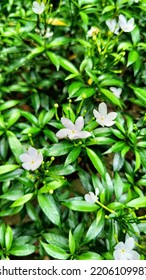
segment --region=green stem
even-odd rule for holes
[[[116,213],[114,210],[110,209],[103,204],[97,200],[96,204],[97,203],[98,204],[103,208],[111,213],[117,214]]]

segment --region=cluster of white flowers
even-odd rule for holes
[[[122,31],[127,32],[131,32],[135,27],[134,22],[134,18],[132,18],[128,20],[126,18],[124,15],[120,14],[119,17],[118,23],[116,19],[108,19],[106,20],[106,24],[111,32],[116,33],[114,34],[119,34],[119,29],[121,28]]]
[[[56,134],[57,137],[61,139],[67,137],[71,140],[78,139],[82,139],[87,138],[91,136],[91,133],[87,131],[84,131],[82,130],[84,126],[84,120],[82,116],[81,116],[76,119],[75,124],[69,119],[67,118],[62,117],[61,120],[61,122],[65,128],[60,129]],[[103,102],[99,104],[98,111],[95,108],[93,111],[94,116],[99,124],[104,127],[105,126],[109,127],[113,125],[115,123],[114,119],[117,117],[117,113],[115,112],[113,112],[107,113],[107,105]]]
[[[134,238],[130,237],[127,234],[126,239],[124,244],[124,242],[120,242],[116,245],[114,249],[115,249],[113,255],[115,260],[138,260],[140,259],[140,255],[134,250],[133,250],[135,246]]]

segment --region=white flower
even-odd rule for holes
[[[94,117],[95,117],[97,122],[102,126],[104,127],[105,126],[109,127],[113,125],[115,122],[116,121],[112,121],[117,117],[117,113],[115,112],[111,112],[107,114],[107,105],[103,102],[99,104],[98,111],[95,109],[93,111]]]
[[[106,21],[106,25],[107,25],[110,31],[116,34],[119,34],[119,26],[116,20],[117,19],[107,19]]]
[[[98,28],[96,27],[91,27],[91,28],[87,33],[87,37],[93,37],[93,36],[98,34]]]
[[[97,201],[98,197],[97,197],[99,193],[99,191],[96,187],[95,191],[95,195],[94,193],[90,191],[89,193],[85,194],[84,199],[85,197],[86,202],[91,203],[89,204],[93,204]]]
[[[119,25],[121,29],[125,32],[131,32],[135,27],[134,22],[134,18],[131,18],[131,19],[127,21],[124,15],[120,14],[119,17]]]
[[[116,97],[120,98],[121,92],[122,94],[122,89],[121,88],[111,87],[110,88],[110,89]]]
[[[34,1],[33,4],[32,9],[34,13],[38,14],[42,14],[44,12],[45,8],[45,6],[43,2],[40,4],[36,1]]]
[[[134,243],[134,239],[132,237],[128,237],[125,242],[126,243],[120,242],[116,245],[114,249],[115,249],[113,255],[114,255],[114,259],[117,260],[138,260],[140,259],[140,255],[134,250],[133,249],[135,245]]]
[[[78,117],[74,124],[72,121],[67,118],[62,117],[61,120],[61,121],[65,128],[59,130],[56,134],[57,137],[59,138],[63,138],[67,137],[72,140],[73,139],[77,139],[82,138],[80,139],[86,138],[92,135],[91,134],[91,133],[86,131],[82,131],[84,124],[84,120],[82,116],[81,116],[79,117]]]
[[[49,38],[53,36],[53,32],[51,32],[50,28],[47,28],[46,32],[44,36],[45,38]]]
[[[40,151],[39,153],[35,148],[31,147],[29,147],[27,153],[21,154],[20,156],[20,160],[23,162],[22,167],[27,170],[31,170],[33,171],[37,169],[41,164],[43,160],[43,157]]]

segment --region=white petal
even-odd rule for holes
[[[108,113],[106,117],[106,121],[110,121],[114,120],[117,116],[117,113],[115,112],[111,112],[109,113]]]
[[[122,88],[110,87],[110,89],[113,93],[115,95],[119,98],[122,92]]]
[[[38,151],[34,148],[33,147],[29,147],[28,150],[28,155],[30,155],[32,157],[36,157],[38,155]]]
[[[99,189],[97,187],[95,190],[95,194],[97,197],[99,193]]]
[[[20,160],[23,162],[29,162],[30,158],[30,156],[26,153],[20,155]]]
[[[106,23],[108,27],[111,32],[114,32],[117,24],[116,19],[108,19],[107,18]]]
[[[99,119],[100,117],[101,119],[101,114],[95,109],[93,111],[94,117]]]
[[[71,131],[68,136],[70,140],[76,139],[80,139],[81,137],[80,136],[80,132],[77,132]]]
[[[39,152],[36,158],[35,159],[36,163],[37,162],[40,166],[43,161],[43,157],[41,153]]]
[[[36,1],[35,2],[34,0],[32,9],[34,13],[38,14],[42,14],[44,12],[45,8],[45,6],[43,2],[40,4]]]
[[[83,129],[84,125],[84,120],[82,116],[81,116],[77,118],[75,122],[75,126],[77,131],[81,131]]]
[[[61,139],[67,137],[71,132],[71,130],[66,128],[62,129],[60,129],[56,134],[57,137]]]
[[[92,192],[87,193],[89,194],[85,194],[84,199],[85,197],[86,202],[91,203],[89,204],[94,204],[95,203],[97,199],[94,193]]]
[[[119,16],[119,24],[122,30],[122,27],[126,26],[127,22],[125,16],[121,14]]]
[[[136,251],[132,250],[128,252],[127,252],[126,256],[127,254],[127,259],[130,260],[139,260],[140,258],[140,256]]]
[[[127,250],[129,250],[133,249],[135,245],[134,242],[134,238],[130,237],[128,238],[127,238],[125,242],[125,247],[126,245]]]
[[[99,112],[104,118],[107,114],[107,105],[103,102],[99,104],[98,109]]]
[[[75,129],[76,129],[75,126],[72,121],[67,118],[62,117],[61,120],[61,121],[64,126],[65,127],[72,130]]]
[[[120,250],[126,247],[125,246],[125,245],[122,241],[118,243],[114,248],[116,249],[120,249]]]
[[[26,162],[28,163],[23,163],[22,166],[23,168],[29,171],[31,168],[30,162]]]
[[[114,260],[123,260],[127,259],[126,256],[127,255],[122,253],[121,255],[121,249],[117,249],[113,252]]]
[[[91,133],[86,131],[82,131],[77,134],[79,135],[81,139],[83,139],[87,138],[91,136]]]

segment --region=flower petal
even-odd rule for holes
[[[117,250],[117,249],[121,249],[120,250],[125,248],[125,245],[122,241],[117,244],[116,245],[114,248]]]
[[[77,118],[75,122],[75,126],[77,131],[81,131],[83,129],[84,125],[84,120],[82,116],[81,116]]]
[[[29,162],[30,158],[30,156],[26,153],[22,154],[21,153],[20,157],[19,157],[22,162]]]
[[[130,237],[126,239],[125,244],[126,248],[129,250],[133,249],[135,245],[134,242],[134,238]]]
[[[86,202],[91,203],[89,204],[94,204],[95,203],[97,199],[96,195],[92,192],[87,193],[89,194],[85,194],[84,199],[85,197]]]
[[[127,259],[130,260],[139,260],[140,259],[140,255],[134,250],[132,250],[128,252],[127,252],[126,256],[127,254]]]
[[[76,128],[72,121],[67,118],[62,117],[61,120],[61,121],[64,126],[65,127],[71,130],[76,129]]]
[[[60,129],[56,134],[57,137],[61,139],[67,137],[71,132],[71,130],[67,128],[62,128],[64,129]]]
[[[103,102],[99,104],[98,109],[99,112],[104,118],[107,114],[107,105]]]
[[[30,162],[26,162],[22,164],[22,167],[27,170],[29,170],[27,171],[31,170],[31,166]]]
[[[33,147],[29,147],[28,150],[28,155],[30,155],[32,157],[36,157],[38,155],[38,151],[34,148]]]

